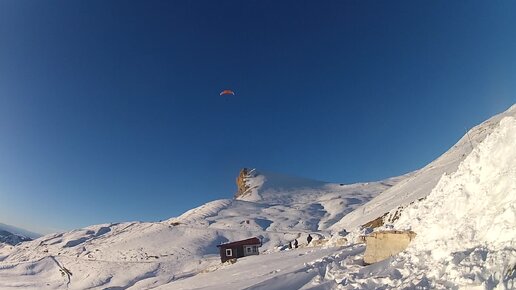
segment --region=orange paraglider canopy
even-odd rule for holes
[[[223,95],[227,95],[232,94],[230,95],[235,95],[234,91],[230,90],[224,90],[218,95],[222,96]]]

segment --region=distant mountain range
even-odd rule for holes
[[[32,239],[30,238],[14,234],[13,234],[10,232],[4,230],[0,230],[0,243],[4,243],[13,246],[25,241],[31,241]]]
[[[0,243],[5,243],[11,245],[15,245],[24,241],[29,241],[38,238],[43,235],[36,233],[17,227],[1,223],[0,224]]]

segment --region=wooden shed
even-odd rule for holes
[[[228,260],[247,256],[254,255],[258,255],[259,253],[258,247],[261,247],[261,240],[255,237],[253,238],[222,244],[217,246],[220,251],[221,262],[225,262]]]

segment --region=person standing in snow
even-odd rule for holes
[[[290,241],[288,245],[289,249],[292,249],[292,242]]]
[[[294,241],[294,247],[297,248],[298,248],[298,242],[296,238]]]
[[[307,238],[307,245],[310,244],[310,243],[312,240],[313,239],[310,234],[309,234]]]

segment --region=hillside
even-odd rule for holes
[[[400,207],[404,207],[418,200],[427,196],[436,185],[443,175],[447,175],[456,171],[458,167],[479,143],[480,143],[496,128],[504,117],[516,117],[516,105],[514,105],[506,111],[493,117],[468,131],[454,146],[438,158],[421,169],[412,173],[403,180],[362,205],[353,212],[347,215],[337,223],[330,228],[336,231],[344,229],[352,230],[359,226],[363,225],[392,211],[394,212]]]
[[[262,173],[254,170],[249,182],[261,182],[256,191],[260,198],[243,197],[236,199],[225,199],[212,201],[166,221],[154,223],[142,223],[138,222],[97,225],[65,233],[48,235],[13,249],[0,249],[0,261],[9,271],[0,271],[0,281],[10,281],[8,285],[15,286],[56,289],[67,285],[72,289],[82,289],[90,287],[128,287],[140,280],[150,283],[160,284],[191,275],[220,263],[217,245],[224,242],[257,236],[264,242],[260,252],[276,252],[278,248],[297,238],[304,240],[309,232],[318,238],[329,237],[330,233],[327,229],[346,214],[398,182],[399,177],[379,182],[348,185],[335,184],[270,173]],[[18,280],[18,274],[29,265],[35,269],[31,279]],[[73,274],[69,278],[60,274],[67,268]]]
[[[13,246],[19,244],[23,242],[29,241],[35,238],[41,237],[41,235],[36,233],[31,232],[20,228],[5,224],[0,223],[0,247],[5,246]]]
[[[10,232],[3,230],[0,229],[0,244],[4,244],[13,246],[23,242],[32,240],[30,238],[14,234]]]
[[[330,258],[326,270],[326,275],[333,278],[326,282],[344,289],[516,289],[516,189],[516,129],[515,106],[500,119],[500,115],[496,117],[497,123],[490,122],[484,123],[493,128],[474,148],[458,166],[456,171],[444,174],[425,199],[407,206],[402,212],[398,220],[391,224],[384,226],[388,229],[411,230],[418,234],[405,251],[382,262],[366,267],[356,265],[353,261],[334,256]]]
[[[251,169],[245,178],[250,190],[234,199],[224,199],[212,201],[162,222],[149,223],[133,222],[97,225],[64,233],[48,235],[15,247],[0,247],[0,289],[148,289],[157,287],[164,289],[367,289],[382,287],[389,289],[411,288],[442,289],[465,287],[483,289],[510,289],[514,287],[516,257],[514,228],[515,224],[516,169],[516,105],[475,127],[442,156],[418,171],[383,181],[346,185],[317,181]],[[384,227],[411,230],[418,232],[417,240],[406,252],[379,264],[364,266],[362,260],[364,245],[354,243],[350,235],[347,246],[335,242],[344,235],[344,230],[357,232],[361,225],[400,207],[404,208],[398,220]],[[216,244],[256,236],[262,239],[261,255],[242,259],[233,265],[221,265]],[[324,239],[323,246],[306,246],[304,241],[309,233],[317,240]],[[299,249],[287,250],[284,245],[297,238],[303,246]],[[453,225],[438,234],[449,222]]]
[[[29,231],[21,228],[6,224],[2,223],[0,223],[0,230],[6,231],[16,235],[27,237],[33,239],[34,239],[38,238],[42,236],[41,234]]]

